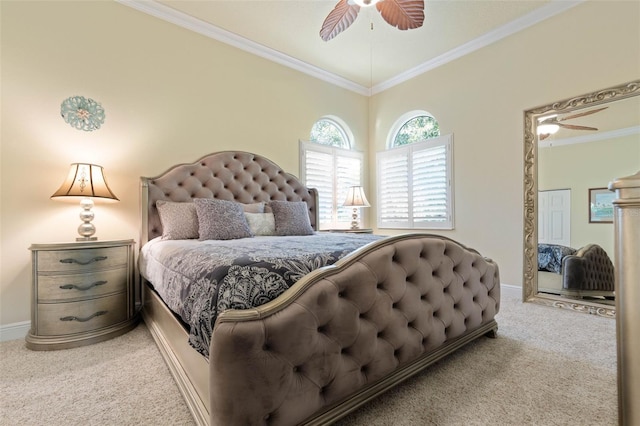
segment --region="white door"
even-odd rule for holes
[[[559,190],[539,191],[538,201],[538,243],[555,244],[571,247],[570,228],[571,189],[564,190]]]

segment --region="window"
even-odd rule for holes
[[[452,135],[440,136],[438,122],[431,116],[421,112],[419,116],[414,113],[406,114],[397,122],[389,144],[391,148],[377,154],[378,228],[453,229],[453,211],[452,156],[453,140]]]
[[[342,206],[347,194],[349,187],[362,184],[363,176],[363,154],[349,149],[352,137],[346,126],[338,119],[334,117],[322,119],[315,123],[311,132],[312,142],[300,142],[300,155],[301,179],[308,187],[317,188],[319,195],[319,229],[348,228],[351,222],[351,208]]]
[[[319,120],[313,125],[310,136],[310,140],[320,144],[339,147],[341,148],[350,149],[350,139],[343,127],[340,123],[337,118],[326,117]]]
[[[395,134],[391,146],[401,146],[433,138],[439,137],[440,135],[439,125],[435,118],[429,115],[418,115],[405,122]]]

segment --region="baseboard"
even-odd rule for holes
[[[26,321],[22,322],[14,323],[0,326],[0,342],[8,341],[13,340],[24,339],[29,331],[30,327],[30,321]]]
[[[510,296],[521,297],[522,295],[522,287],[503,283],[501,283],[501,293],[506,296]]]

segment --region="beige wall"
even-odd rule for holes
[[[370,160],[375,162],[375,152],[384,149],[388,133],[396,118],[413,108],[431,112],[440,121],[442,133],[454,133],[455,185],[455,230],[438,232],[463,242],[499,262],[502,283],[522,285],[523,229],[523,112],[535,107],[640,78],[640,2],[584,2],[559,15],[375,96],[371,100],[370,128],[373,136],[370,151]],[[375,191],[371,191],[370,202],[376,203]],[[373,176],[369,186],[376,187]]]
[[[577,249],[589,243],[598,244],[606,250],[613,261],[614,258],[614,225],[610,223],[589,223],[589,188],[598,188],[605,187],[616,178],[633,175],[640,169],[640,135],[634,135],[602,141],[544,148],[539,151],[539,190],[571,189],[571,246]]]
[[[99,239],[138,238],[138,177],[156,175],[178,162],[192,162],[206,154],[220,150],[239,149],[263,154],[294,174],[298,173],[298,139],[307,139],[313,122],[325,114],[337,115],[351,125],[359,150],[366,150],[369,99],[196,34],[114,2],[1,2],[2,59],[1,208],[0,326],[30,320],[30,254],[27,248],[33,243],[72,241],[76,236],[80,206],[48,199],[63,181],[71,162],[93,162],[104,166],[109,185],[121,201],[113,204],[96,202],[94,222]],[[60,104],[67,96],[83,95],[99,101],[107,112],[104,126],[95,132],[73,130],[60,116]]]
[[[30,244],[74,239],[79,207],[48,199],[64,178],[71,161],[95,162],[105,167],[110,186],[122,202],[95,206],[98,238],[138,238],[138,176],[156,175],[177,162],[190,162],[209,152],[236,148],[266,155],[290,171],[298,172],[298,139],[306,137],[313,122],[325,113],[339,116],[351,126],[359,149],[369,150],[370,167],[375,164],[375,152],[383,149],[387,134],[395,119],[411,109],[426,109],[439,119],[444,133],[454,133],[456,230],[442,232],[499,261],[503,282],[520,286],[522,263],[522,154],[523,110],[640,77],[639,4],[635,2],[588,3],[368,99],[198,35],[113,2],[0,2],[2,40],[0,262],[0,325],[29,320],[30,259],[28,249]],[[59,117],[60,101],[75,94],[94,98],[106,108],[106,123],[99,131],[88,133],[74,130]],[[375,175],[369,172],[370,200],[375,203]],[[375,209],[366,209],[367,214],[375,224]],[[373,135],[367,146],[368,131]]]

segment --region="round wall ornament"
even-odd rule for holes
[[[66,99],[62,102],[61,109],[61,115],[68,124],[79,130],[92,131],[100,128],[104,121],[105,117],[105,112],[101,105],[92,99],[79,96],[74,96]]]

